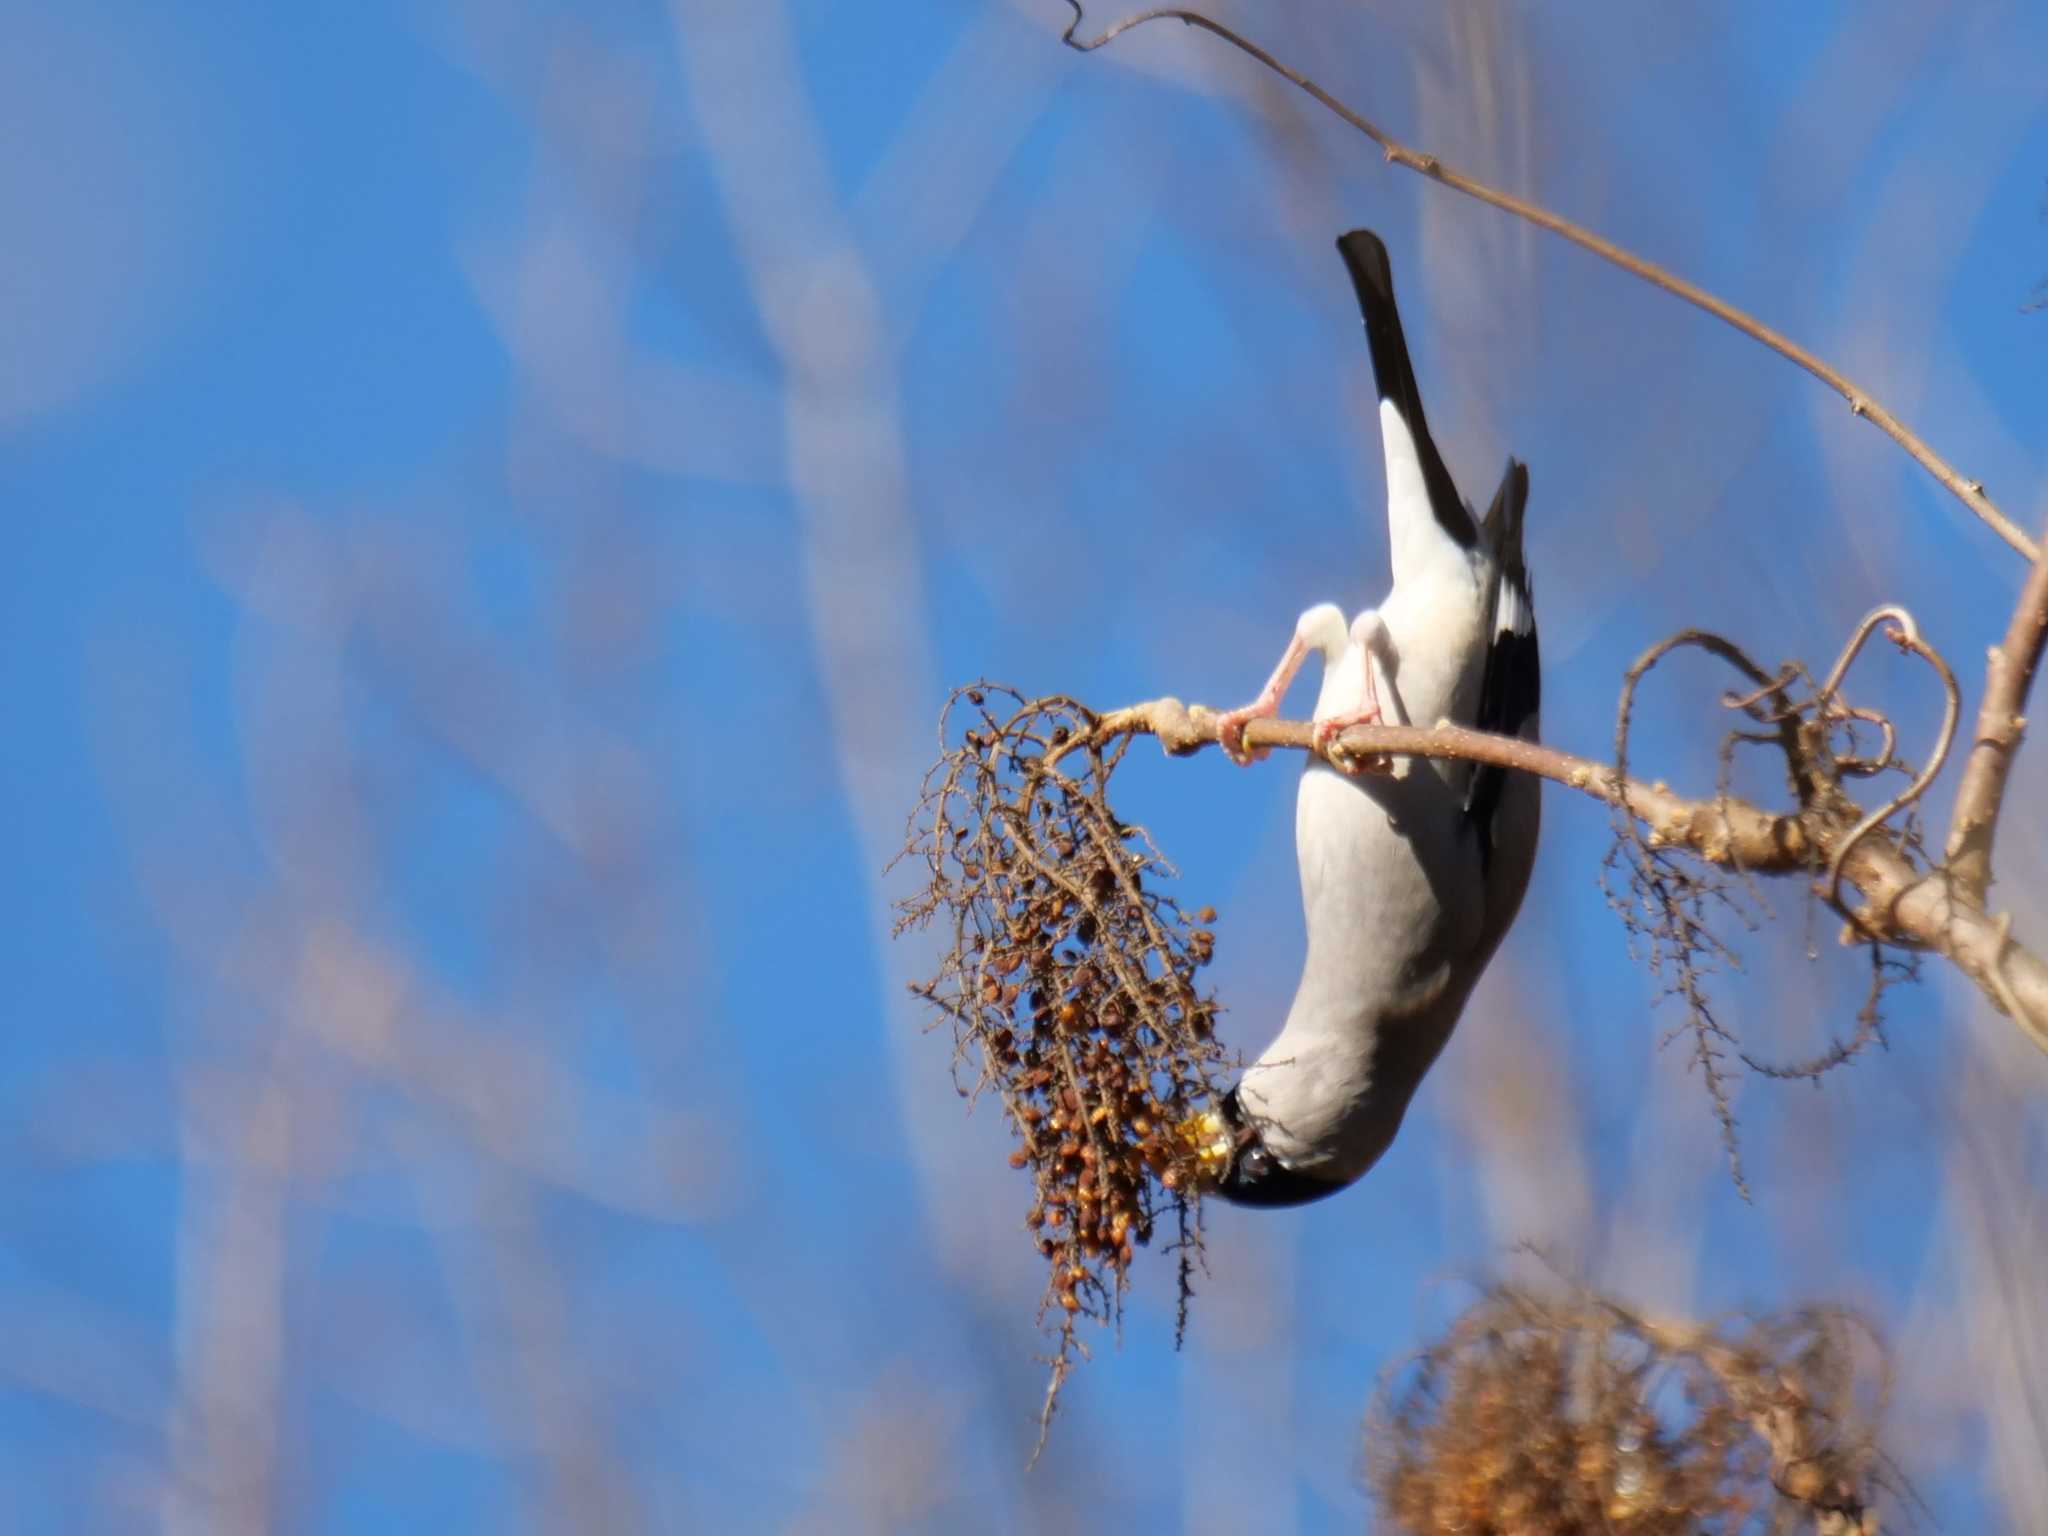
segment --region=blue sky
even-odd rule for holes
[[[991,1111],[967,1118],[903,989],[930,951],[886,941],[894,851],[947,683],[986,675],[1090,700],[1248,697],[1304,606],[1372,601],[1386,578],[1368,367],[1331,239],[1365,223],[1390,243],[1433,425],[1468,493],[1525,457],[1551,741],[1598,753],[1627,660],[1688,623],[1821,664],[1873,602],[1903,601],[1968,676],[2020,583],[2017,560],[1833,396],[1736,335],[1580,253],[1414,178],[1209,39],[1158,26],[1084,59],[1056,47],[1064,5],[500,1],[0,4],[0,500],[12,538],[0,585],[11,701],[0,768],[16,849],[0,936],[11,1001],[1,1073],[0,1477],[20,1530],[279,1529],[1357,1529],[1356,1431],[1375,1378],[1527,1237],[1649,1306],[1704,1315],[1834,1296],[1867,1310],[1899,1346],[1902,1459],[1947,1529],[2021,1528],[2031,1471],[2000,1364],[2040,1358],[2048,1317],[1993,1283],[2039,1249],[2048,1069],[1946,977],[1897,998],[1888,1045],[1817,1090],[1748,1082],[1739,1099],[1755,1204],[1729,1190],[1709,1113],[1595,884],[1605,818],[1554,794],[1530,903],[1392,1153],[1357,1190],[1296,1214],[1217,1212],[1190,1345],[1171,1350],[1169,1266],[1141,1279],[1123,1330],[1079,1376],[1040,1470],[1022,1472],[1039,1384],[1023,1194]],[[2048,269],[2048,13],[1990,1],[1949,9],[1330,6],[1223,10],[1394,132],[1671,264],[1836,360],[2035,529],[2048,517],[2048,318],[2019,311]],[[1299,958],[1289,769],[1138,755],[1120,789],[1221,920],[1215,980],[1241,1047],[1275,1026]],[[1770,893],[1781,918],[1727,994],[1748,1039],[1793,1055],[1854,1012],[1855,969],[1791,891]],[[1684,664],[1645,710],[1644,758],[1681,783],[1711,773],[1715,675]],[[2040,913],[2038,764],[2023,760],[2002,891],[2024,932]],[[1905,665],[1873,658],[1858,687],[1926,731],[1937,701]]]

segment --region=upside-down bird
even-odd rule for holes
[[[1345,761],[1343,770],[1312,756],[1299,784],[1295,831],[1308,939],[1303,973],[1282,1030],[1219,1105],[1188,1126],[1207,1184],[1224,1198],[1249,1205],[1294,1205],[1327,1196],[1365,1174],[1389,1147],[1418,1084],[1447,1041],[1474,986],[1518,910],[1534,863],[1540,817],[1540,782],[1532,776],[1457,760]],[[1353,723],[1450,724],[1536,739],[1541,678],[1534,610],[1522,546],[1528,471],[1512,457],[1486,516],[1475,521],[1431,440],[1396,307],[1387,248],[1363,229],[1338,239],[1362,310],[1379,398],[1393,583],[1381,604],[1350,621],[1329,603],[1304,612],[1273,676],[1253,703],[1222,716],[1222,745],[1241,764],[1245,723],[1273,714],[1308,653],[1320,653],[1325,668],[1313,720],[1320,749]]]

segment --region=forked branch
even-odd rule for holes
[[[1991,854],[2008,779],[2027,722],[2023,712],[2048,636],[2048,559],[2036,558],[2001,643],[1989,651],[1983,700],[1952,817],[1945,857],[1961,897],[1982,907],[1992,879]]]
[[[1081,0],[1066,0],[1075,13],[1061,40],[1076,51],[1090,52],[1153,20],[1176,20],[1217,37],[1285,79],[1377,145],[1386,160],[1546,229],[1715,317],[1800,367],[1843,397],[1853,414],[1869,421],[1899,445],[1961,503],[2029,561],[2038,561],[2037,547],[1987,496],[1981,482],[1963,475],[1856,382],[1806,348],[1719,297],[1545,207],[1507,193],[1406,145],[1329,93],[1323,87],[1229,27],[1195,11],[1175,7],[1157,8],[1117,21],[1092,40],[1075,36],[1084,16]]]

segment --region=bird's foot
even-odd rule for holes
[[[1240,767],[1268,757],[1271,748],[1246,748],[1243,737],[1245,728],[1252,720],[1273,717],[1310,649],[1322,652],[1326,665],[1333,664],[1348,640],[1341,610],[1327,602],[1302,614],[1291,639],[1262,692],[1249,704],[1218,715],[1218,738],[1224,750]]]
[[[1312,738],[1316,751],[1340,771],[1354,777],[1369,774],[1377,776],[1394,776],[1394,760],[1390,755],[1376,753],[1354,754],[1344,749],[1340,740],[1343,732],[1352,725],[1384,724],[1380,709],[1374,707],[1359,712],[1318,717],[1313,721]]]
[[[1259,699],[1239,708],[1218,714],[1218,740],[1226,754],[1241,767],[1269,757],[1272,749],[1264,747],[1247,748],[1243,739],[1245,728],[1252,720],[1270,718],[1277,714],[1278,700],[1268,700],[1263,694]]]

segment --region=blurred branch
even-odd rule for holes
[[[1818,1536],[1875,1536],[1879,1526],[1871,1495],[1907,1491],[1876,1436],[1889,1399],[1890,1356],[1876,1329],[1841,1307],[1815,1305],[1786,1315],[1709,1326],[1647,1317],[1607,1297],[1571,1285],[1563,1295],[1504,1284],[1491,1287],[1438,1338],[1383,1378],[1367,1423],[1367,1477],[1388,1528],[1406,1532],[1600,1531],[1641,1533],[1810,1529]]]
[[[1647,783],[1591,759],[1527,741],[1460,727],[1352,726],[1331,741],[1325,754],[1332,762],[1381,755],[1467,760],[1534,773],[1623,811],[1645,828],[1650,847],[1683,849],[1711,865],[1736,867],[1751,874],[1791,875],[1838,867],[1840,882],[1860,894],[1862,905],[1850,906],[1837,889],[1833,903],[1848,920],[1844,942],[1883,942],[1938,955],[1955,965],[2044,1052],[2048,1052],[2048,962],[2012,938],[2010,914],[1992,914],[1961,897],[1946,872],[1920,869],[1898,837],[1885,832],[1839,791],[1787,813],[1774,813],[1727,794],[1701,800],[1678,794],[1661,781]],[[1103,714],[1089,740],[1098,743],[1118,735],[1153,735],[1171,755],[1187,755],[1218,741],[1218,711],[1164,697]],[[1316,751],[1310,722],[1255,719],[1245,728],[1245,745]]]
[[[1953,811],[1946,851],[1948,868],[1962,896],[1980,907],[1992,880],[1992,847],[2008,779],[2026,724],[2023,709],[2048,636],[2048,558],[2037,558],[2019,597],[2002,642],[1988,652],[1985,689],[1974,737]]]
[[[1846,399],[1853,414],[1868,420],[1898,444],[1961,503],[2029,561],[2038,560],[2037,546],[1986,496],[1981,482],[1965,477],[1859,385],[1804,347],[1702,288],[1539,205],[1501,191],[1395,139],[1315,83],[1230,28],[1199,13],[1179,8],[1156,8],[1116,22],[1090,41],[1074,36],[1083,18],[1082,0],[1067,0],[1075,15],[1060,40],[1080,52],[1093,51],[1151,20],[1175,20],[1216,36],[1285,79],[1379,146],[1387,160],[1554,233],[1710,314],[1807,371]]]

